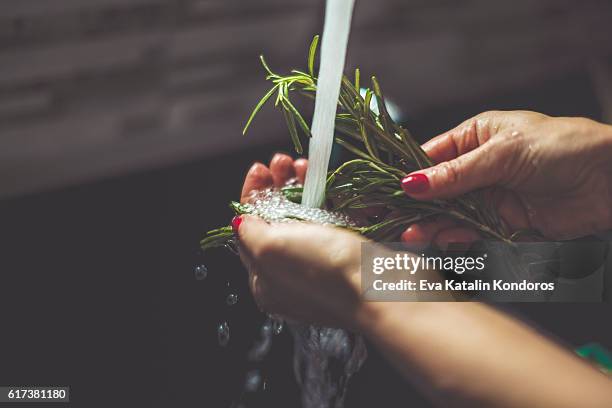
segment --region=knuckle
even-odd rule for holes
[[[497,111],[490,110],[481,113],[477,115],[472,119],[473,123],[473,131],[474,135],[478,140],[478,145],[482,145],[489,140],[492,136],[496,134],[499,127],[498,124],[500,116],[502,113],[501,111]]]
[[[493,118],[497,117],[503,113],[503,111],[497,110],[487,110],[475,116],[475,119],[479,121],[487,121]]]
[[[501,112],[498,110],[487,110],[477,115],[477,117],[484,118],[488,118],[492,116],[498,115]]]
[[[460,181],[461,169],[460,170],[459,160],[454,160],[446,162],[441,164],[442,170],[444,177],[444,183],[450,185],[454,184]]]

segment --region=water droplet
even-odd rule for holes
[[[272,330],[275,335],[279,335],[282,331],[284,326],[284,322],[280,319],[274,318],[272,321]]]
[[[262,380],[261,375],[258,370],[252,370],[247,373],[244,387],[246,391],[253,392],[257,391],[259,388],[261,384]]]
[[[194,273],[196,280],[202,280],[206,279],[208,272],[208,268],[204,265],[199,265],[194,268]]]
[[[226,299],[226,301],[227,305],[231,306],[236,304],[238,301],[238,295],[236,294],[229,294]]]
[[[346,215],[338,212],[331,212],[318,208],[308,208],[288,200],[283,193],[277,190],[269,189],[257,192],[254,201],[252,201],[247,212],[256,215],[269,222],[294,222],[298,219],[319,224],[330,224],[340,226],[355,225]]]
[[[228,344],[230,337],[229,326],[227,322],[222,322],[224,323],[219,324],[218,329],[217,327],[218,342],[221,346],[225,346]]]

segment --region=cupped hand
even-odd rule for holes
[[[468,120],[457,127],[427,142],[423,148],[437,165],[408,175],[403,182],[404,190],[414,199],[425,200],[453,198],[474,190],[484,189],[486,197],[491,201],[510,230],[534,229],[550,239],[568,239],[612,229],[612,132],[610,127],[583,118],[555,118],[533,112],[515,111],[511,112],[486,112]],[[480,237],[475,231],[446,218],[411,226],[401,237],[408,242],[433,242],[442,247],[454,242],[472,242]]]
[[[249,272],[249,280],[252,293],[260,308],[267,312],[280,315],[289,320],[312,323],[335,327],[358,328],[358,323],[363,317],[365,307],[360,295],[360,251],[363,238],[356,234],[339,228],[305,223],[269,224],[256,217],[244,215],[238,231],[240,255]]]
[[[247,202],[252,192],[272,187],[282,187],[290,180],[294,178],[303,185],[307,166],[307,160],[302,158],[298,159],[294,161],[289,155],[278,153],[273,156],[270,162],[269,166],[259,163],[254,163],[249,170],[245,178],[241,195],[241,203]]]
[[[355,327],[362,305],[359,294],[360,288],[359,269],[361,236],[336,228],[301,223],[270,225],[256,217],[243,216],[238,228],[240,255],[249,272],[249,281],[255,300],[264,311],[280,315],[291,320],[343,327]],[[241,202],[248,202],[251,192],[272,187],[281,187],[295,177],[300,184],[304,182],[307,165],[307,159],[294,160],[289,156],[281,153],[274,155],[268,167],[261,163],[253,164],[246,176],[241,195]]]

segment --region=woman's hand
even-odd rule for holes
[[[347,327],[355,329],[363,318],[364,308],[360,293],[360,247],[363,239],[356,234],[341,229],[304,223],[281,224],[271,225],[255,217],[244,216],[238,232],[240,255],[249,272],[250,287],[256,301],[262,310],[293,320],[337,327]]]
[[[290,156],[280,153],[276,153],[270,162],[269,166],[259,163],[254,163],[249,170],[245,178],[241,195],[241,203],[247,202],[252,192],[272,187],[283,187],[290,179],[295,179],[302,184],[304,183],[308,160],[301,158],[294,161]]]
[[[419,200],[452,198],[477,189],[484,189],[510,230],[534,229],[551,239],[568,239],[612,229],[612,128],[584,118],[554,118],[534,112],[517,111],[513,112],[485,112],[426,143],[423,148],[438,165],[410,174],[404,179],[403,186],[408,195]],[[412,226],[403,235],[403,240],[410,242],[432,242],[444,247],[450,242],[470,242],[479,238],[477,233],[448,219],[441,219]]]
[[[237,222],[241,257],[249,272],[251,290],[260,307],[270,313],[275,313],[294,320],[337,326],[355,328],[361,318],[363,306],[360,297],[360,246],[363,239],[356,234],[336,228],[305,224],[280,224],[272,226],[255,217],[244,216]],[[241,202],[247,202],[252,191],[273,187],[281,187],[294,177],[303,184],[307,165],[306,159],[293,160],[289,155],[276,154],[271,161],[269,167],[256,162],[248,172],[242,189]]]
[[[360,297],[359,266],[361,237],[335,228],[295,223],[271,226],[254,217],[246,217],[242,223],[237,223],[241,256],[249,270],[251,287],[257,301],[268,312],[281,314],[291,319],[356,329],[363,332],[402,373],[441,406],[568,407],[582,406],[607,407],[611,397],[610,380],[570,353],[560,348],[525,326],[479,303],[414,302],[361,302]],[[306,161],[295,161],[284,155],[276,155],[269,168],[262,164],[255,164],[248,173],[242,195],[245,201],[251,190],[283,185],[290,177],[302,178],[306,168]],[[522,350],[512,358],[506,358],[508,350]]]

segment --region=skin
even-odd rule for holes
[[[470,119],[453,129],[430,140],[423,147],[437,165],[419,172],[428,176],[431,189],[411,197],[421,200],[455,197],[474,190],[483,189],[497,208],[498,212],[511,231],[533,229],[550,239],[569,239],[609,230],[612,224],[612,127],[582,118],[555,118],[533,112],[516,111],[512,112],[486,112]],[[450,242],[470,242],[480,238],[476,232],[447,219],[414,226],[404,233],[403,239],[407,241],[433,242],[442,246]]]
[[[238,232],[241,256],[248,270],[253,294],[261,309],[296,320],[346,328],[363,333],[395,365],[405,378],[421,388],[437,405],[445,407],[609,407],[612,400],[612,381],[586,363],[523,324],[480,303],[416,302],[366,302],[361,298],[359,263],[362,237],[340,229],[302,224],[270,225],[254,217],[246,216]],[[509,228],[535,227],[550,236],[575,236],[611,228],[609,214],[612,171],[605,158],[612,157],[612,134],[609,127],[582,119],[552,118],[529,112],[495,112],[480,115],[429,142],[425,148],[439,164],[426,172],[432,189],[414,198],[425,200],[462,193],[477,188],[488,188]],[[251,190],[282,184],[292,176],[302,180],[308,164],[302,159],[294,161],[287,155],[275,155],[269,167],[256,162],[247,175],[241,198],[246,201]],[[441,245],[451,242],[468,242],[479,237],[474,232],[449,220],[441,220],[413,226],[401,236],[406,241],[427,239]],[[597,206],[597,199],[608,205]]]

